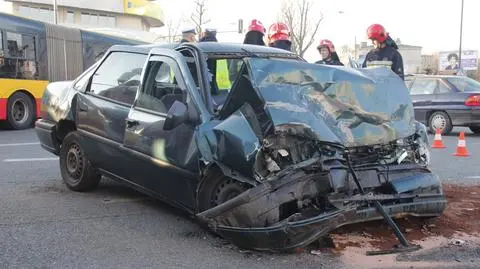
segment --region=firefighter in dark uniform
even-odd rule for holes
[[[336,65],[343,66],[343,64],[340,60],[337,53],[336,54],[335,48],[333,44],[330,40],[324,39],[325,40],[321,40],[319,45],[317,48],[320,54],[321,54],[322,60],[315,62],[318,64],[332,65]]]
[[[292,42],[291,41],[290,32],[289,28],[286,24],[279,22],[275,23],[274,23],[269,27],[268,36],[268,46],[271,47],[277,48],[289,51],[291,51]]]
[[[182,31],[182,38],[180,42],[181,43],[196,42],[195,36],[196,34],[196,30],[193,28],[188,28]]]
[[[390,67],[392,71],[398,74],[401,79],[404,79],[404,72],[403,59],[401,55],[398,51],[398,47],[392,39],[391,39],[383,26],[379,24],[372,24],[367,30],[367,35],[370,40],[372,40],[374,47],[366,56],[363,67],[380,66],[385,66]]]

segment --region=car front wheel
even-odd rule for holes
[[[435,133],[437,129],[440,129],[442,135],[444,135],[449,134],[452,130],[453,128],[451,120],[447,113],[441,111],[437,111],[432,114],[429,119],[428,125],[429,129],[430,132]]]
[[[472,132],[476,134],[480,134],[480,126],[475,126],[477,127],[469,127]]]
[[[80,144],[79,134],[75,131],[68,134],[63,141],[61,147],[59,156],[60,158],[60,169],[63,180],[69,189],[80,192],[90,191],[97,187],[101,178],[101,174],[92,165],[85,154]]]

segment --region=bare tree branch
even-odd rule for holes
[[[167,42],[172,43],[177,41],[178,32],[182,21],[183,19],[181,18],[175,21],[171,19],[167,20],[166,24],[165,25],[167,29]]]
[[[314,4],[313,0],[283,0],[281,12],[281,19],[287,24],[291,31],[292,45],[292,50],[299,55],[303,57],[304,54],[313,43],[323,17],[321,13],[318,15],[313,12],[312,8]]]
[[[207,14],[207,0],[195,0],[194,4],[195,8],[193,12],[190,17],[191,21],[195,24],[196,30],[199,35],[202,31],[202,26],[207,23],[211,21]]]

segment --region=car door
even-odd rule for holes
[[[181,54],[172,50],[165,50],[163,55],[151,57],[148,62],[140,90],[126,120],[124,146],[132,158],[129,166],[133,168],[130,175],[137,185],[163,199],[185,208],[193,209],[195,205],[194,199],[198,178],[198,152],[194,136],[195,129],[198,123],[197,116],[198,111],[191,97],[192,92],[196,88],[191,76],[181,73],[178,61],[183,58]],[[181,102],[187,105],[191,120],[170,130],[164,130],[164,125],[169,111],[175,101]],[[184,70],[188,70],[186,63],[182,62]]]
[[[416,78],[413,82],[411,86],[410,91],[414,108],[416,121],[417,120],[425,124],[428,121],[427,116],[428,111],[432,110],[434,96],[436,88],[438,83],[436,78]]]
[[[76,118],[77,128],[83,138],[83,147],[90,161],[100,169],[113,175],[123,177],[125,174],[125,165],[126,161],[122,154],[121,147],[123,146],[125,123],[127,117],[131,106],[133,104],[140,80],[140,76],[142,68],[147,58],[146,54],[133,53],[118,51],[112,51],[102,62],[90,78],[88,85],[84,94],[77,95],[77,113]]]

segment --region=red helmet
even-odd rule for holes
[[[386,40],[388,35],[385,30],[385,29],[382,25],[378,24],[372,24],[367,30],[367,34],[368,38],[372,40],[376,40],[381,43],[382,43]]]
[[[254,19],[255,20],[252,20],[248,28],[248,31],[255,31],[259,32],[263,34],[265,34],[266,30],[262,23],[258,20]]]
[[[324,40],[321,40],[319,46],[316,48],[319,49],[322,47],[327,47],[329,49],[330,53],[336,52],[335,51],[335,49],[333,44],[330,40],[326,39],[322,39]]]
[[[290,36],[290,32],[289,28],[286,24],[279,22],[273,24],[269,27],[268,34],[269,43],[272,43],[279,40],[284,40],[291,41]]]

